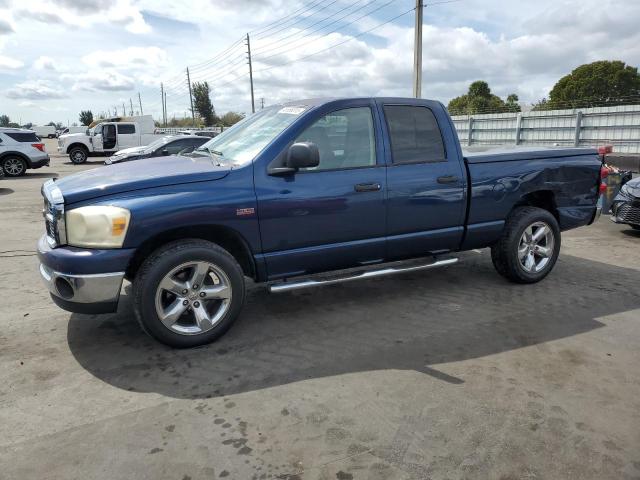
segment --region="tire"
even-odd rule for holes
[[[498,273],[512,282],[525,284],[538,282],[548,275],[555,265],[559,254],[561,243],[561,236],[559,226],[555,217],[546,210],[535,207],[520,207],[513,210],[509,216],[502,234],[498,242],[491,247],[491,257],[495,268]]]
[[[76,164],[80,164],[85,163],[88,157],[88,151],[86,147],[78,146],[72,148],[69,152],[69,157],[72,163]]]
[[[25,175],[27,168],[27,164],[25,160],[19,157],[15,156],[10,156],[2,159],[2,169],[5,177],[17,177]]]
[[[243,271],[233,256],[215,243],[197,239],[190,239],[170,243],[153,252],[143,263],[133,282],[133,303],[136,316],[143,330],[158,341],[175,348],[189,348],[211,343],[225,333],[237,318],[244,304],[245,288]],[[200,278],[204,278],[201,284],[197,284]],[[206,276],[203,270],[206,266]]]

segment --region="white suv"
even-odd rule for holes
[[[0,167],[5,176],[10,177],[16,177],[24,175],[27,169],[36,169],[44,166],[48,166],[50,162],[50,158],[45,149],[44,143],[41,142],[33,131],[19,128],[0,128]]]

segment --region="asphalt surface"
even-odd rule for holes
[[[100,158],[79,168],[54,155],[52,165],[18,179],[0,180],[0,287],[4,304],[0,309],[0,479],[312,479],[316,480],[381,479],[639,479],[640,467],[640,234],[603,218],[595,225],[565,233],[557,267],[543,283],[527,286],[509,284],[494,272],[487,250],[463,253],[459,264],[444,269],[281,294],[269,294],[260,286],[251,286],[245,310],[232,330],[214,345],[192,350],[171,350],[146,337],[135,323],[126,286],[117,315],[91,316],[66,313],[53,305],[38,276],[35,243],[44,230],[39,189],[44,179],[98,166]]]

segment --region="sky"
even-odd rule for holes
[[[190,69],[191,81],[209,81],[215,110],[220,114],[230,110],[251,113],[251,104],[245,37],[248,32],[252,51],[256,107],[300,98],[338,96],[412,96],[414,0],[0,0],[0,113],[19,123],[77,122],[79,111],[90,109],[96,114],[132,109],[139,112],[138,93],[145,113],[161,118],[160,82],[166,87],[168,116],[188,116],[189,100],[186,67]],[[633,66],[640,66],[640,0],[425,0],[423,31],[423,97],[445,102],[466,92],[469,82],[486,79],[495,94],[504,97],[514,92],[527,105],[546,96],[557,80],[581,64],[597,60],[621,60]]]

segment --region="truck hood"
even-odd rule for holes
[[[195,182],[215,180],[223,178],[230,172],[231,167],[214,164],[210,157],[190,158],[182,156],[167,156],[146,159],[101,167],[65,177],[55,182],[60,189],[67,204],[71,204],[91,199],[125,192],[157,187]]]
[[[87,138],[87,135],[84,133],[71,133],[67,134],[64,134],[59,136],[59,139],[65,140],[69,139],[80,138],[78,137],[83,137]]]
[[[139,146],[137,147],[131,147],[123,149],[117,151],[114,155],[121,156],[126,156],[128,155],[141,153],[148,147],[144,146]]]

